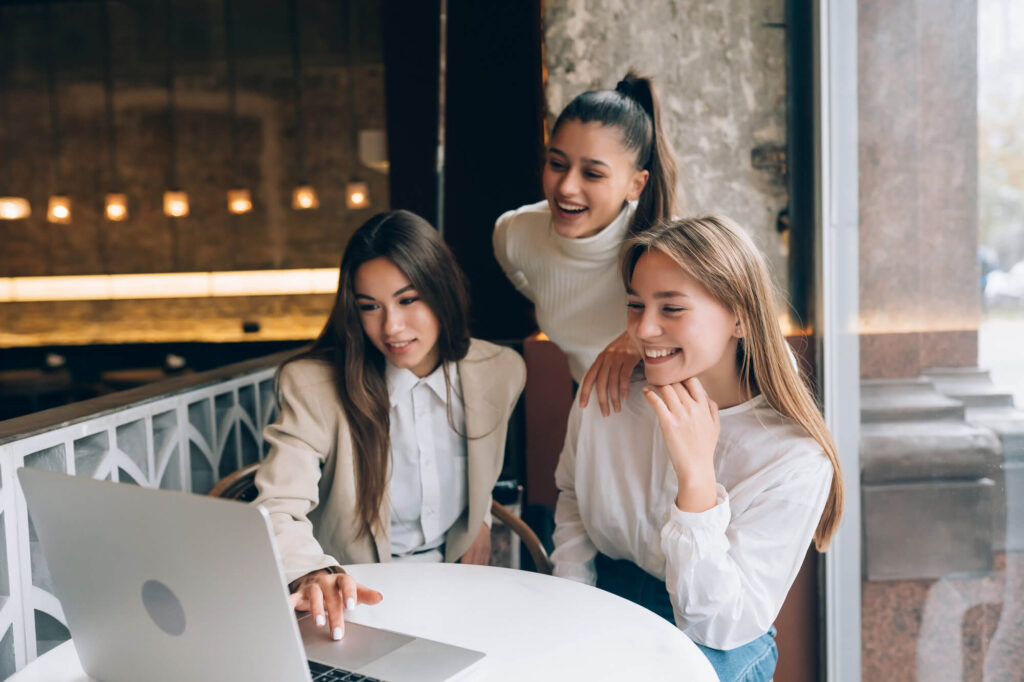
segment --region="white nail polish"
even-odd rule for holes
[[[346,602],[346,607],[349,611],[350,610],[354,609],[356,606],[356,600],[353,598],[348,598]]]
[[[342,639],[343,631],[341,627],[335,627],[332,633],[333,640],[338,640]]]
[[[323,627],[326,623],[326,617],[322,614],[318,614],[315,619],[316,625],[319,627]]]

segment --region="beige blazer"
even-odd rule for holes
[[[390,561],[390,502],[386,492],[380,508],[381,527],[360,537],[361,526],[356,509],[355,459],[348,423],[337,398],[331,364],[319,360],[303,359],[286,364],[278,377],[282,409],[278,420],[265,429],[264,436],[271,449],[254,479],[260,494],[254,503],[262,505],[269,513],[288,582],[315,570],[341,564]],[[446,534],[445,559],[454,562],[466,551],[479,532],[482,523],[490,523],[491,492],[502,468],[508,420],[525,382],[525,364],[519,355],[510,349],[473,338],[466,357],[458,363],[464,405],[467,442],[468,508]]]

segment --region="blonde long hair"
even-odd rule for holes
[[[737,315],[744,333],[737,350],[737,363],[744,393],[751,397],[759,391],[776,411],[796,422],[820,445],[833,467],[831,490],[814,535],[815,546],[821,553],[827,549],[841,518],[844,500],[841,468],[836,447],[815,398],[792,364],[785,339],[776,316],[776,293],[763,256],[748,235],[728,218],[716,215],[670,221],[628,239],[624,246],[621,265],[623,281],[628,287],[638,260],[648,250],[657,250],[668,256],[685,271],[699,281],[719,301]]]

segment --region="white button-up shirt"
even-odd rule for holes
[[[720,411],[721,431],[714,456],[718,495],[716,507],[702,513],[683,512],[674,505],[678,484],[655,413],[642,394],[643,382],[634,381],[622,411],[603,418],[595,400],[582,411],[575,401],[570,415],[566,441],[555,475],[560,494],[556,506],[553,561],[555,575],[595,584],[594,556],[599,551],[615,559],[626,559],[665,582],[678,627],[694,641],[716,649],[731,649],[747,643],[769,630],[803,561],[831,488],[832,466],[819,445],[794,422],[779,415],[762,396]]]
[[[390,433],[392,465],[390,485],[390,537],[392,558],[415,557],[443,560],[441,549],[447,532],[468,505],[467,449],[465,437],[465,413],[458,370],[456,363],[447,363],[451,389],[447,388],[442,365],[422,380],[409,370],[397,368],[387,362],[386,371],[390,402]]]

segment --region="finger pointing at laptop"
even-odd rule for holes
[[[312,572],[293,582],[290,601],[294,609],[300,611],[309,611],[317,627],[328,626],[333,640],[340,640],[344,635],[344,611],[353,609],[359,604],[373,605],[383,600],[383,594],[357,583],[354,577],[345,573],[339,568],[334,568],[338,573],[331,573],[324,569]]]

